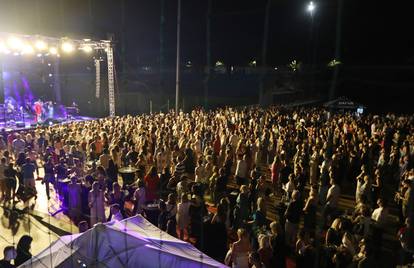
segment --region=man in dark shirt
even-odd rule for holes
[[[127,153],[126,158],[128,162],[134,165],[138,160],[138,155],[139,157],[138,151],[137,153],[134,146],[131,146],[131,148],[129,152]]]
[[[49,183],[55,183],[54,172],[54,165],[53,165],[51,157],[49,157],[47,161],[44,165],[44,171],[45,175],[43,181],[44,185],[45,183],[46,190],[46,194],[48,199],[50,199],[50,192]]]
[[[35,185],[34,172],[36,171],[36,167],[33,163],[30,158],[26,158],[26,161],[24,165],[23,163],[22,170],[22,174],[24,185],[25,187],[29,187],[30,188],[35,192]]]
[[[225,175],[225,171],[224,168],[220,168],[219,173],[220,176],[218,177],[216,181],[215,190],[216,204],[220,201],[221,197],[223,197],[225,194],[227,190],[228,177]]]
[[[59,165],[56,166],[56,178],[57,182],[59,182],[67,178],[68,174],[68,170],[65,163],[65,159],[61,158],[60,161]]]
[[[41,133],[40,136],[37,141],[39,149],[39,152],[44,152],[44,151],[47,146],[47,142],[45,138],[43,133]]]
[[[160,213],[158,217],[158,228],[162,230],[162,231],[166,231],[167,227],[168,215],[169,214],[167,210],[166,203],[162,201],[159,203],[159,207]]]
[[[293,171],[290,165],[285,161],[283,161],[283,166],[280,171],[280,181],[282,184],[286,184],[289,180],[288,178],[291,173],[293,173]]]
[[[292,194],[292,201],[288,206],[285,213],[286,222],[285,223],[285,234],[286,242],[290,247],[294,247],[295,246],[296,238],[302,210],[302,206],[300,201],[299,198],[299,193],[296,189]]]
[[[4,259],[0,260],[0,267],[3,268],[12,268],[17,266],[11,264],[11,260],[15,259],[17,254],[15,248],[12,246],[8,246],[4,248]]]

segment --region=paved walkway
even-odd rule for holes
[[[21,202],[16,203],[14,207],[10,204],[3,204],[0,208],[0,252],[5,246],[12,245],[16,245],[21,236],[27,234],[33,237],[32,249],[32,254],[35,255],[45,248],[52,242],[56,240],[61,236],[66,234],[78,232],[78,228],[71,223],[66,215],[59,213],[53,217],[49,215],[59,210],[59,202],[51,186],[51,199],[47,201],[45,186],[40,181],[36,181],[36,188],[38,192],[38,197],[35,203],[33,199],[25,206],[34,206],[28,212],[24,212],[25,203]],[[40,176],[43,176],[41,169]]]

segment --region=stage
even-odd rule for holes
[[[21,131],[27,130],[34,129],[38,127],[51,126],[61,124],[67,124],[73,122],[78,122],[92,120],[97,119],[90,117],[84,116],[80,116],[60,117],[48,118],[44,120],[39,123],[36,122],[35,116],[29,116],[24,118],[24,121],[21,120],[17,121],[10,120],[6,121],[2,120],[0,122],[0,130],[4,129],[6,132]]]

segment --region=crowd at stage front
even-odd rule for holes
[[[413,263],[414,243],[414,194],[412,190],[414,178],[414,117],[389,114],[382,116],[329,113],[322,109],[272,107],[267,109],[251,108],[236,109],[225,108],[212,111],[194,110],[190,113],[160,113],[148,115],[117,117],[59,125],[25,131],[0,133],[0,194],[3,206],[12,206],[15,202],[33,203],[40,194],[56,199],[70,219],[84,231],[99,222],[118,220],[140,214],[169,234],[190,242],[211,257],[232,267],[288,267],[292,261],[299,267],[379,267],[386,235],[391,233],[399,242],[398,254],[394,254],[397,264]],[[30,258],[30,237],[24,237],[24,246],[6,247],[4,251],[5,257],[0,264],[19,264]],[[355,203],[353,210],[344,210],[340,199],[350,195]],[[36,192],[36,180],[40,180],[45,188],[44,192]],[[398,225],[391,220],[398,215]],[[41,167],[45,176],[38,176]]]

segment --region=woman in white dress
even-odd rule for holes
[[[232,267],[235,268],[248,268],[249,266],[249,253],[251,250],[251,248],[248,235],[245,229],[238,229],[237,233],[239,240],[233,243],[231,247],[231,257]]]
[[[183,193],[181,196],[181,201],[177,206],[177,212],[176,216],[177,222],[178,228],[179,226],[180,233],[179,235],[181,240],[185,239],[184,238],[184,229],[187,229],[187,233],[188,232],[188,228],[190,221],[190,216],[189,211],[191,203],[189,202],[187,193]]]
[[[316,185],[317,181],[318,163],[318,156],[316,148],[313,148],[313,153],[311,156],[309,164],[310,170],[309,174],[310,182],[311,185]]]
[[[145,205],[146,201],[146,195],[145,191],[144,182],[140,179],[138,179],[137,184],[138,184],[138,188],[135,190],[134,195],[134,211],[133,209],[134,215],[142,214],[144,205]]]
[[[90,211],[90,224],[91,228],[95,224],[99,222],[103,223],[105,220],[104,196],[104,194],[102,190],[100,190],[100,184],[96,181],[95,181],[92,186],[92,190],[90,191],[88,196],[88,200]]]

